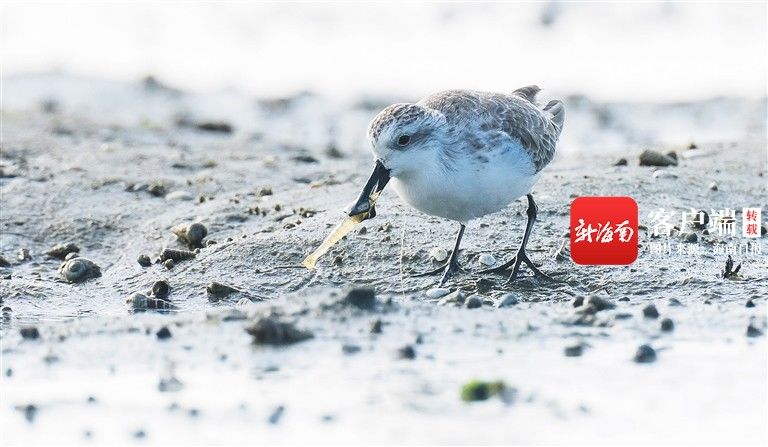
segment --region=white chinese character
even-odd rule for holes
[[[652,221],[652,236],[656,236],[663,235],[669,236],[672,229],[673,225],[670,221],[674,215],[674,211],[665,212],[663,208],[659,208],[658,210],[650,213],[649,217]]]
[[[718,211],[712,210],[712,218],[710,222],[710,231],[717,230],[719,236],[735,235],[735,210],[727,208]]]
[[[579,225],[575,228],[576,233],[576,237],[574,241],[575,243],[580,242],[585,240],[591,243],[592,241],[592,234],[597,232],[598,230],[592,228],[592,224],[588,224],[586,228],[584,227],[585,223],[583,219],[579,219]]]
[[[705,225],[705,217],[706,215],[704,211],[699,211],[691,208],[690,212],[683,211],[682,215],[680,231],[685,232],[688,225],[701,228]]]
[[[617,225],[616,230],[615,228],[614,233],[618,233],[618,237],[621,242],[625,243],[630,241],[634,234],[634,230],[630,227],[627,227],[628,223],[630,223],[626,220],[621,223]]]

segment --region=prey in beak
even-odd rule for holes
[[[348,217],[357,216],[366,212],[367,214],[364,219],[369,219],[376,216],[375,207],[375,201],[390,179],[390,171],[383,165],[381,161],[377,160],[373,172],[365,185],[356,201],[347,210]]]

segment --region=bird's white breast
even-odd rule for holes
[[[466,151],[462,151],[460,156],[454,156],[448,168],[437,159],[433,162],[424,163],[421,169],[412,171],[405,175],[395,177],[392,181],[394,188],[402,199],[424,213],[464,223],[476,218],[499,211],[515,200],[530,192],[538,177],[529,155],[516,141],[501,147],[481,153]]]

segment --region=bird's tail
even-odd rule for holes
[[[549,115],[552,122],[554,124],[558,127],[558,129],[562,130],[564,122],[565,116],[565,110],[564,105],[562,101],[556,100],[552,100],[544,107],[543,111]]]

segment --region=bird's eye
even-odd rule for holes
[[[404,146],[408,145],[411,139],[412,138],[408,135],[401,135],[398,139],[397,143],[398,143],[399,146]]]

